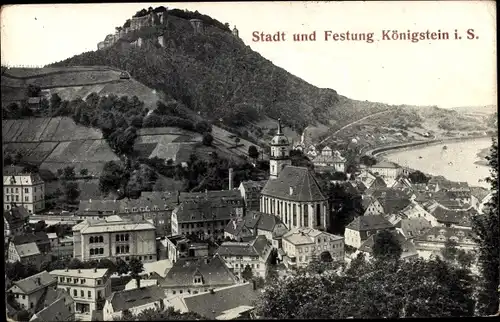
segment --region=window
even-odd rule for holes
[[[102,284],[102,280],[98,279],[100,280],[97,280],[97,285],[101,285]],[[100,294],[100,290],[99,293]],[[100,295],[98,296],[100,297]]]
[[[132,208],[132,212],[137,212],[137,208],[133,207],[135,208]]]
[[[104,249],[102,248],[99,249],[99,254],[103,255],[102,254],[104,253]]]
[[[321,208],[320,204],[317,204],[316,207],[316,225],[320,225],[321,223]]]
[[[88,291],[88,298],[89,298],[93,297],[91,295],[91,291]]]
[[[182,294],[183,292],[183,290],[180,290],[179,293]]]
[[[34,306],[33,302],[30,303],[30,308],[33,308]]]
[[[19,193],[19,189],[17,187],[15,190],[16,193]]]
[[[129,239],[129,234],[125,234],[125,241],[128,241]]]
[[[81,297],[84,297],[84,292],[82,289],[80,292]]]
[[[94,255],[94,249],[90,249],[90,255]]]
[[[104,242],[103,237],[104,236],[99,236],[99,243],[103,243]]]
[[[102,292],[100,290],[97,292],[97,296],[99,300],[100,299],[102,298]],[[97,281],[100,282],[100,281],[101,280]],[[100,284],[99,282],[98,285]]]
[[[118,245],[116,248],[116,254],[119,254],[120,252],[120,248]]]
[[[127,244],[125,247],[125,252],[128,253],[129,253],[129,247]]]
[[[116,241],[117,241],[121,240],[119,239],[119,235],[116,235]]]
[[[77,290],[73,290],[73,296],[76,297],[77,297]]]
[[[7,194],[6,199],[6,201],[9,201],[9,196]]]
[[[62,277],[60,277],[60,282],[64,282],[64,278]]]
[[[18,200],[19,202],[19,196],[17,195],[15,197],[17,202]]]
[[[175,289],[174,291],[173,289],[172,294],[174,294],[175,296],[176,292]]]
[[[25,200],[23,201],[28,202],[29,200],[29,196],[25,196]]]
[[[152,260],[153,258],[152,254],[151,256],[150,254],[149,259]]]
[[[27,188],[25,188],[24,191],[25,193],[29,193],[29,189]]]
[[[86,280],[85,279],[81,279],[80,282],[81,284],[85,284]]]

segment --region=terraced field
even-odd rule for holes
[[[84,168],[88,170],[91,175],[99,176],[106,161],[119,160],[108,144],[102,137],[102,133],[98,130],[77,125],[70,117],[56,117],[54,118],[34,118],[18,120],[2,120],[2,140],[4,144],[4,153],[15,154],[19,152],[23,155],[22,161],[40,165],[40,168],[50,170],[53,174],[59,169],[69,165],[74,166],[77,173]]]

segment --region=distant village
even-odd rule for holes
[[[300,147],[311,159],[315,169],[291,165],[291,145],[278,122],[277,132],[270,142],[269,179],[261,181],[244,181],[233,187],[233,172],[229,171],[229,190],[194,192],[143,192],[138,199],[98,199],[80,200],[77,212],[45,213],[45,185],[39,174],[23,172],[15,166],[3,168],[5,259],[19,278],[10,279],[6,268],[6,313],[9,318],[26,311],[28,321],[110,321],[150,309],[171,307],[182,312],[194,312],[210,319],[241,319],[254,318],[255,301],[270,274],[286,276],[316,260],[349,262],[361,252],[371,259],[375,235],[384,230],[390,230],[402,244],[402,259],[418,257],[433,258],[440,255],[448,240],[453,240],[459,249],[470,252],[476,248],[471,227],[471,216],[482,213],[492,195],[487,189],[469,186],[466,182],[451,182],[442,177],[431,177],[427,183],[413,183],[408,176],[412,170],[383,160],[371,166],[362,166],[353,178],[334,182],[362,195],[363,213],[358,214],[346,227],[344,233],[336,235],[328,232],[332,211],[329,199],[317,180],[318,173],[346,172],[346,160],[341,153],[327,146],[317,151],[315,147]],[[142,271],[122,269],[138,259],[143,265]],[[20,276],[22,267],[30,267],[31,276]]]

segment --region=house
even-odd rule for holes
[[[74,257],[83,261],[106,258],[115,259],[120,258],[128,262],[131,257],[137,257],[144,262],[151,262],[157,260],[156,247],[156,229],[154,225],[147,221],[139,221],[127,220],[117,216],[112,216],[102,219],[95,220],[88,219],[72,227],[74,242]]]
[[[418,257],[418,253],[415,246],[411,241],[406,239],[401,233],[397,231],[393,231],[394,236],[399,243],[401,247],[402,251],[400,259],[409,259]],[[362,245],[359,248],[357,253],[362,253],[368,256],[366,257],[370,259],[373,255],[373,249],[375,242],[375,235],[371,235],[368,239],[364,241]],[[355,252],[355,256],[357,255]]]
[[[187,236],[192,234],[202,240],[211,238],[215,240],[224,238],[224,227],[228,224],[231,219],[238,218],[234,207],[226,204],[222,205],[219,202],[210,200],[189,200],[184,202],[173,210],[171,221],[173,226],[171,230],[173,235],[182,235]]]
[[[70,295],[65,289],[57,288],[55,289],[49,288],[46,293],[44,299],[43,303],[43,308],[49,307],[50,305],[60,299],[64,299],[63,300],[68,309],[73,315],[74,317],[75,311],[75,306],[73,298]]]
[[[339,151],[334,151],[329,147],[324,147],[321,152],[321,154],[315,157],[312,161],[314,165],[316,171],[321,172],[327,171],[336,172],[345,172],[346,158],[342,157]]]
[[[412,219],[417,219],[422,218],[428,222],[432,227],[436,226],[440,225],[439,224],[436,217],[431,214],[428,210],[419,203],[417,202],[413,202],[400,212],[405,218]]]
[[[344,238],[322,231],[310,228],[301,227],[303,228],[294,229],[287,233],[283,237],[283,245],[282,249],[286,255],[282,258],[284,263],[287,267],[305,267],[315,258],[321,258],[324,254],[329,253],[330,257],[335,261],[344,261]]]
[[[168,259],[163,259],[165,260],[161,260],[153,262],[143,263],[143,265],[144,271],[140,274],[143,278],[159,280],[165,278],[168,272],[172,267],[173,266],[173,262],[172,261]]]
[[[209,246],[208,243],[202,242],[191,242],[190,239],[182,235],[177,235],[173,236],[168,236],[160,241],[160,255],[161,259],[168,259],[175,263],[179,258],[196,257],[203,257],[208,255],[208,250]]]
[[[216,252],[217,255],[223,258],[229,268],[232,269],[235,274],[241,277],[241,274],[248,265],[251,269],[254,276],[258,276],[266,279],[267,268],[273,248],[270,241],[264,235],[260,235],[250,242],[225,242],[220,245]]]
[[[110,297],[106,300],[103,311],[103,315],[104,321],[112,321],[117,318],[121,318],[126,310],[135,316],[148,309],[164,309],[167,305],[165,294],[161,288],[155,285],[153,286],[141,287],[112,293]]]
[[[240,183],[239,190],[245,202],[246,210],[259,210],[260,206],[260,193],[268,180],[258,181],[249,181],[244,181]]]
[[[36,243],[33,242],[31,243],[16,245],[10,241],[9,245],[7,262],[20,262],[24,264],[31,264],[40,269],[42,262],[46,259],[45,255],[41,253]]]
[[[58,258],[69,258],[73,257],[73,255],[74,241],[73,236],[65,236],[57,239],[57,245],[52,247],[51,252],[52,256],[54,256]]]
[[[4,237],[14,236],[23,234],[25,226],[29,223],[29,214],[26,208],[22,207],[13,207],[9,210],[4,210]]]
[[[378,174],[379,175],[385,180],[389,180],[393,181],[395,180],[402,175],[403,171],[403,170],[400,166],[393,162],[383,160],[378,162],[374,165],[370,167],[370,169],[374,174]]]
[[[225,227],[225,236],[238,241],[247,241],[252,240],[254,236],[263,235],[272,243],[273,247],[277,248],[281,248],[281,238],[288,230],[284,223],[283,223],[279,217],[269,214],[253,211],[249,211],[244,219],[239,221],[233,220]]]
[[[390,222],[381,215],[372,215],[370,216],[360,216],[356,218],[346,227],[344,236],[345,238],[345,244],[351,246],[355,248],[359,248],[363,242],[371,236],[382,230],[394,230],[395,228]]]
[[[470,187],[471,195],[471,203],[470,201],[471,206],[475,208],[477,210],[479,210],[479,208],[484,199],[487,197],[490,192],[489,190],[482,187]]]
[[[222,207],[231,206],[233,209],[236,216],[240,218],[244,216],[245,206],[245,201],[239,190],[235,189],[236,190],[210,190],[212,191],[205,190],[205,192],[182,192],[179,194],[180,202],[182,203],[186,201],[195,201],[208,200],[212,201],[213,207]],[[232,177],[230,176],[230,182],[232,181]]]
[[[30,322],[42,322],[65,321],[75,321],[75,313],[72,306],[68,306],[65,302],[65,298],[59,298],[46,307],[45,307],[40,311],[34,314],[30,320]]]
[[[405,237],[405,239],[411,240],[420,235],[432,227],[431,223],[424,218],[413,218],[409,219],[402,219],[395,224],[396,229],[401,235]]]
[[[254,283],[243,283],[220,288],[213,289],[208,292],[204,292],[185,296],[177,296],[169,300],[169,305],[182,313],[193,312],[212,320],[249,319],[254,308],[260,292],[256,288]]]
[[[4,204],[4,210],[9,210],[13,207],[19,206],[24,208],[31,214],[41,211],[45,208],[45,192],[44,194],[45,185],[39,174],[35,173],[24,173],[21,168],[13,166],[8,166],[4,167],[3,176]]]
[[[208,256],[203,258],[192,258],[180,259],[174,263],[172,267],[167,274],[166,278],[159,284],[168,296],[183,294],[196,294],[200,292],[207,291],[212,288],[217,288],[237,284],[238,280],[236,277],[226,265],[223,259],[218,256],[212,257]]]
[[[428,258],[433,254],[438,253],[444,248],[447,240],[454,240],[457,244],[457,248],[467,251],[471,251],[477,248],[477,245],[474,241],[474,235],[472,231],[468,229],[441,227],[433,227],[413,240],[420,257]]]
[[[6,292],[11,293],[14,297],[14,299],[22,308],[33,312],[49,288],[56,289],[57,285],[57,280],[46,271],[42,271],[42,272],[12,283],[15,284]]]
[[[51,249],[50,241],[46,232],[35,232],[33,233],[26,233],[21,235],[15,236],[11,239],[11,242],[16,245],[20,245],[34,242],[36,243],[41,253],[45,254],[50,253]]]
[[[100,305],[99,301],[101,301],[108,297],[111,293],[111,281],[108,269],[70,269],[54,270],[49,273],[57,282],[57,288],[66,290],[73,299],[75,307],[75,317],[78,319],[89,320],[95,310],[98,310]]]
[[[437,219],[436,220],[438,224],[437,226],[442,226],[447,227],[468,229],[472,229],[471,219],[477,212],[473,207],[468,210],[451,210],[443,207],[439,205],[428,212]]]

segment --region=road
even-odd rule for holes
[[[350,123],[344,126],[330,135],[326,138],[319,142],[318,144],[322,144],[333,137],[335,135],[339,132],[349,127],[365,120],[374,116],[389,112],[390,111],[389,109],[384,111],[383,111],[372,114],[369,115]]]

